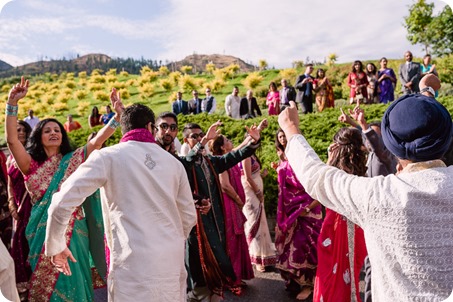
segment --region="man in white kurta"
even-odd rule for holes
[[[230,117],[235,119],[239,119],[241,118],[240,113],[240,103],[241,99],[238,94],[239,94],[239,90],[237,86],[236,85],[233,89],[232,94],[228,95],[225,100],[225,107],[226,115]]]
[[[439,160],[405,163],[405,167],[397,175],[381,176],[370,178],[354,176],[323,163],[299,131],[299,119],[294,102],[289,109],[283,111],[279,117],[279,123],[288,138],[288,145],[285,153],[298,178],[311,196],[327,207],[343,215],[363,228],[371,265],[373,269],[372,280],[372,293],[373,301],[380,302],[396,301],[400,302],[419,301],[443,301],[449,296],[453,289],[453,166],[447,167]],[[451,126],[444,131],[451,131]]]
[[[109,269],[108,283],[109,301],[186,301],[186,281],[187,275],[184,265],[184,254],[185,240],[196,222],[196,212],[188,179],[183,166],[178,160],[155,143],[141,141],[133,138],[125,142],[93,152],[90,156],[63,184],[60,191],[54,195],[50,206],[46,238],[46,255],[51,256],[59,254],[66,249],[64,233],[74,207],[79,206],[87,196],[91,195],[96,189],[101,188],[101,194],[104,222],[111,263]],[[153,126],[149,122],[145,128],[149,135]],[[128,114],[129,106],[124,112],[121,120],[123,128],[123,117]]]

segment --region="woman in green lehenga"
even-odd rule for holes
[[[8,146],[19,168],[24,175],[26,186],[30,194],[33,206],[30,219],[26,229],[26,234],[30,248],[29,261],[33,271],[30,283],[29,301],[93,301],[93,286],[102,285],[101,274],[105,277],[106,269],[104,248],[102,214],[98,200],[99,194],[95,194],[84,203],[82,207],[76,208],[69,223],[66,235],[68,245],[77,262],[70,264],[72,275],[68,276],[61,274],[44,253],[44,243],[47,220],[47,210],[50,204],[53,193],[57,191],[65,179],[75,171],[80,164],[84,162],[93,150],[100,149],[105,140],[113,134],[123,109],[118,93],[113,88],[110,98],[113,106],[117,113],[110,123],[100,130],[97,136],[82,147],[73,151],[69,143],[68,137],[61,123],[54,119],[45,119],[39,122],[32,133],[26,148],[19,142],[16,129],[17,121],[18,101],[26,96],[29,84],[23,77],[20,83],[14,86],[9,93],[6,109],[6,138]],[[94,263],[97,269],[92,269]]]

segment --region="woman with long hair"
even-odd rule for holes
[[[380,59],[380,68],[378,74],[379,97],[380,103],[386,103],[391,102],[395,99],[394,94],[394,87],[396,86],[397,78],[393,70],[393,69],[387,67],[388,62],[386,58],[384,57]]]
[[[366,66],[366,72],[368,83],[367,87],[368,101],[367,101],[369,104],[378,103],[378,91],[377,78],[378,76],[377,69],[374,63],[368,63]]]
[[[13,219],[13,228],[14,232],[11,243],[11,248],[10,252],[15,264],[15,272],[17,289],[22,301],[27,300],[28,290],[28,284],[31,274],[31,269],[27,260],[29,251],[29,247],[25,235],[25,229],[28,223],[32,207],[29,195],[25,187],[24,178],[17,165],[12,155],[10,155],[7,162],[9,207],[10,212]],[[17,132],[20,143],[25,146],[28,139],[32,131],[31,125],[20,119],[17,124]]]
[[[269,91],[266,98],[266,104],[268,107],[268,114],[271,115],[279,115],[280,97],[279,92],[275,83],[276,82],[271,82],[269,85]]]
[[[100,114],[97,106],[93,106],[91,113],[88,118],[88,124],[90,128],[92,128],[99,125],[102,125],[103,123],[101,120],[102,115]]]
[[[315,93],[315,100],[317,107],[318,111],[321,112],[326,108],[332,108],[335,106],[334,102],[334,98],[333,89],[331,84],[326,76],[325,70],[321,68],[317,70],[315,79],[313,82],[313,89]]]
[[[104,285],[99,274],[106,276],[105,257],[96,257],[100,253],[104,254],[104,241],[98,242],[99,246],[94,246],[88,237],[98,229],[90,227],[102,224],[102,213],[96,211],[91,203],[86,203],[81,207],[75,208],[67,229],[67,244],[78,263],[69,263],[73,275],[67,276],[61,274],[51,262],[51,258],[44,255],[44,243],[47,221],[47,211],[50,205],[53,193],[57,191],[64,180],[76,170],[95,149],[100,149],[105,140],[112,135],[119,124],[118,120],[123,110],[123,106],[117,92],[113,88],[110,97],[113,106],[117,112],[114,118],[103,128],[99,131],[98,135],[84,146],[73,151],[66,132],[60,122],[52,118],[42,120],[36,126],[30,137],[26,149],[18,139],[17,126],[18,101],[26,96],[30,84],[22,77],[21,82],[13,87],[9,93],[6,108],[6,141],[19,169],[24,176],[25,184],[31,198],[32,208],[29,222],[26,228],[26,236],[30,248],[29,257],[32,273],[30,282],[29,297],[31,301],[93,301],[93,285]],[[94,260],[103,259],[102,263],[96,263],[97,270],[92,271],[90,254]],[[97,219],[92,224],[90,218]],[[99,278],[92,278],[92,275]]]
[[[350,88],[350,104],[352,104],[357,100],[361,103],[368,98],[367,92],[368,80],[366,75],[363,69],[363,65],[361,61],[357,60],[352,64],[352,69],[347,78],[347,83]]]
[[[359,275],[367,254],[364,237],[363,230],[348,220],[343,216],[327,208],[325,217],[318,240],[317,248],[318,258],[318,265],[316,276],[313,301],[317,302],[324,301],[340,301],[344,302],[353,301],[361,301],[359,287]],[[329,148],[328,160],[327,164],[338,168],[350,174],[361,176],[366,176],[366,152],[361,133],[358,129],[352,128],[341,128],[335,135],[332,143]]]
[[[245,195],[241,180],[241,172],[239,166],[236,165],[225,171],[219,175],[219,179],[223,197],[223,201],[225,221],[225,232],[227,253],[229,257],[236,276],[236,281],[230,285],[230,289],[235,295],[240,295],[245,284],[242,280],[249,280],[255,277],[251,263],[244,229],[244,225],[246,218],[242,212],[245,202]],[[219,135],[215,139],[210,141],[210,150],[213,155],[221,156],[230,152],[233,150],[233,143],[223,135]],[[238,150],[241,146],[234,148]]]
[[[319,202],[311,198],[297,179],[285,156],[284,152],[287,143],[285,134],[281,128],[276,132],[275,146],[280,159],[277,169],[279,190],[277,213],[277,221],[275,237],[275,244],[277,252],[277,261],[276,266],[285,282],[287,290],[297,292],[297,300],[304,300],[308,298],[313,291],[317,265],[317,246],[316,246],[322,223],[322,212]]]

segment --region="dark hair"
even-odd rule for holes
[[[69,141],[68,135],[63,126],[59,121],[53,118],[48,118],[40,121],[35,127],[31,133],[26,145],[26,149],[33,159],[38,162],[43,162],[48,158],[43,146],[42,141],[42,133],[43,129],[47,123],[51,122],[55,122],[59,126],[62,137],[62,142],[60,146],[60,152],[63,156],[70,152],[74,150],[71,145]]]
[[[160,121],[161,119],[168,118],[173,118],[175,121],[177,125],[178,123],[177,117],[173,112],[165,111],[161,113],[160,113],[156,120],[156,123]]]
[[[374,63],[371,62],[367,64],[367,66],[369,65],[373,66],[374,69],[374,75],[376,75],[377,71],[377,69]],[[368,67],[366,70],[366,74],[368,75],[373,74],[373,73],[371,73],[368,71]]]
[[[334,136],[333,141],[337,146],[329,153],[328,165],[336,167],[350,174],[361,176],[365,175],[367,170],[366,163],[366,151],[363,150],[363,141],[361,133],[357,128],[341,128]]]
[[[324,72],[324,77],[326,77],[326,73],[324,69],[320,68],[319,68],[316,73],[316,78],[319,79],[320,77],[319,78],[319,73],[320,71]]]
[[[91,113],[91,116],[99,117],[100,115],[99,110],[97,106],[93,106]]]
[[[123,134],[124,134],[132,130],[137,129],[146,128],[149,123],[154,125],[155,121],[155,117],[153,111],[148,107],[144,105],[140,104],[133,104],[125,108],[124,112],[122,113],[120,121],[121,125],[121,130]]]
[[[194,129],[198,129],[202,130],[202,129],[198,124],[194,123],[186,123],[184,127],[182,133],[183,133],[183,137],[186,138],[188,137],[189,133],[188,129],[189,130]]]
[[[384,60],[388,61],[386,57],[382,57],[379,61],[380,62]]]
[[[285,151],[285,147],[279,142],[278,137],[279,133],[283,132],[284,134],[284,131],[280,128],[279,128],[276,133],[275,138],[275,147],[280,150]]]
[[[28,140],[33,129],[31,127],[28,123],[22,120],[18,120],[18,122],[17,123],[25,128],[26,140]]]
[[[313,67],[313,64],[312,63],[309,63],[305,64],[305,67]]]
[[[361,61],[360,60],[356,60],[352,65],[352,72],[355,72],[355,68],[354,68],[356,64],[360,64],[360,69],[359,71],[363,72],[363,65]]]
[[[273,82],[270,82],[269,86],[269,90],[272,86],[276,89],[274,90],[277,90],[277,86],[276,86],[275,82],[271,81]]]
[[[430,54],[426,54],[423,58],[424,59],[428,57],[431,58],[431,55]]]
[[[224,136],[220,134],[214,139],[210,141],[209,140],[208,146],[209,144],[209,148],[213,155],[220,156],[224,154],[224,150],[223,152],[222,147],[224,144]]]

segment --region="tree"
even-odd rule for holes
[[[338,59],[338,56],[334,53],[332,53],[328,55],[326,65],[329,66],[329,67],[334,65]]]
[[[265,70],[268,66],[268,64],[266,60],[262,59],[260,59],[258,64],[259,64],[260,71],[261,70]]]
[[[428,3],[424,0],[419,0],[415,3],[409,7],[409,16],[404,18],[405,22],[405,27],[408,31],[407,38],[413,45],[418,44],[422,44],[426,53],[429,54],[429,47],[432,43],[432,36],[429,29],[430,24],[433,20],[433,13],[434,3]]]
[[[440,56],[451,54],[453,50],[453,16],[451,7],[449,5],[445,5],[444,9],[440,13],[438,16],[433,19],[429,27],[432,39],[432,44],[433,54]]]
[[[293,68],[303,68],[304,64],[304,61],[300,60],[297,60],[292,62]]]

